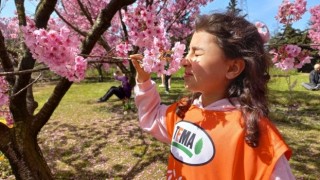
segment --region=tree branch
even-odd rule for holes
[[[33,81],[26,86],[16,93],[10,96],[13,97],[14,97],[18,95],[25,90],[31,86],[37,81],[38,81],[42,74],[40,73],[38,77]]]
[[[116,12],[125,6],[132,4],[136,0],[121,0],[123,1],[115,0],[111,0],[109,4],[102,10],[97,19],[91,31],[87,36],[83,42],[81,48],[81,53],[79,54],[84,54],[89,55],[92,50],[95,44],[100,38],[103,33],[110,27],[112,19]],[[63,78],[58,84],[55,88],[53,93],[48,100],[36,115],[34,120],[31,125],[35,130],[37,134],[41,129],[47,122],[58,105],[63,97],[72,85],[72,82],[68,81],[67,79]]]
[[[78,28],[73,25],[69,22],[60,14],[58,10],[55,9],[55,11],[59,18],[70,27],[75,31],[81,35],[84,36],[88,35],[87,34],[87,33],[82,31]]]
[[[92,26],[94,23],[92,17],[91,17],[89,12],[88,11],[84,6],[82,2],[79,0],[77,0],[79,6],[82,11],[87,19],[90,23]]]
[[[36,10],[35,19],[35,23],[37,28],[45,28],[57,2],[57,0],[42,0],[38,5]],[[21,91],[23,92],[11,99],[10,108],[14,117],[15,122],[24,121],[29,114],[27,108],[26,97],[27,91]],[[23,43],[22,49],[23,51],[23,55],[19,65],[19,71],[33,69],[34,67],[35,61],[32,56],[28,48]],[[17,77],[16,82],[13,88],[13,94],[20,91],[23,88],[27,86],[30,81],[31,77],[31,72],[26,74],[22,74]],[[19,18],[19,25],[26,25],[26,19],[24,9],[24,0],[15,0]]]
[[[13,117],[16,123],[21,122],[19,121],[24,121],[26,116],[28,115],[26,105],[26,93],[22,93],[24,94],[20,94],[20,96],[12,99],[10,99],[10,109],[12,112]],[[34,62],[31,55],[29,51],[24,43],[22,43],[20,48],[23,52],[23,56],[20,62],[19,67],[20,70],[27,69],[32,69]],[[26,21],[24,4],[24,0],[15,0],[15,3],[19,21],[19,26],[24,26],[26,25]],[[12,89],[13,93],[17,92],[23,87],[27,84],[31,76],[31,75],[27,76],[18,76],[14,85]]]
[[[0,76],[13,75],[29,74],[30,73],[42,71],[50,69],[46,67],[46,68],[35,69],[23,70],[19,71],[7,72],[0,72]]]
[[[5,72],[15,71],[12,63],[7,52],[4,40],[4,37],[1,30],[0,31],[0,58],[2,66]],[[6,76],[6,80],[8,81],[11,86],[13,86],[15,82],[15,76],[9,75],[11,76]]]
[[[4,149],[10,141],[10,131],[9,127],[2,123],[0,123],[0,135],[1,139],[0,144],[0,150],[3,151]]]
[[[122,19],[122,15],[120,10],[118,13],[119,13],[120,19],[120,20],[124,34],[125,36],[124,38],[127,42],[128,40],[128,33],[127,28],[125,24]]]
[[[19,21],[19,26],[25,26],[26,24],[25,10],[24,5],[24,0],[15,0],[15,3],[18,17]]]
[[[127,6],[135,2],[135,0],[125,0],[121,1],[115,0],[111,0],[107,6],[106,8],[102,9],[94,25],[93,26],[92,30],[85,39],[82,45],[82,50],[81,54],[89,54],[89,53],[102,34],[110,27],[112,18],[113,18],[117,11],[121,9],[122,7]],[[86,47],[88,48],[83,48]]]
[[[120,57],[109,57],[97,56],[83,55],[79,54],[79,55],[87,57],[100,58],[102,59],[100,60],[92,60],[88,61],[89,64],[94,63],[123,63],[123,60],[130,60],[130,58]],[[27,74],[35,72],[39,72],[47,70],[49,70],[48,66],[43,68],[35,69],[23,70],[19,71],[5,72],[0,72],[0,76],[16,75]]]
[[[82,31],[78,28],[66,20],[60,13],[56,8],[55,11],[61,20],[65,23],[75,31],[81,35],[85,37],[87,36],[87,32],[84,32]],[[83,5],[80,0],[78,0],[78,3],[81,9],[89,21],[92,26],[94,23],[92,19],[92,18],[89,13],[85,8]],[[107,42],[101,37],[98,42],[102,46],[108,51],[110,51],[111,48]],[[90,0],[88,3],[90,4]],[[63,3],[62,6],[64,7]],[[65,7],[64,10],[66,10]]]
[[[162,10],[162,8],[163,10],[167,3],[167,0],[164,0],[163,3],[163,5],[161,6],[156,14],[158,15]]]
[[[187,10],[189,3],[192,1],[190,0],[188,1],[190,2],[186,2],[186,6],[178,11],[176,14],[177,14],[175,17],[175,18],[171,23],[166,30],[167,31],[169,31],[174,23],[177,21],[180,16],[182,16],[183,13],[186,12],[186,8]]]
[[[46,28],[47,26],[48,20],[49,22],[50,17],[54,10],[57,2],[57,0],[41,0],[41,1],[38,5],[36,9],[35,19],[35,23],[37,28]]]
[[[60,102],[71,86],[73,82],[68,81],[66,78],[62,78],[56,86],[52,94],[47,101],[36,115],[34,120],[32,122],[31,126],[34,130],[37,135],[38,133],[44,125],[45,125]]]
[[[98,42],[104,49],[108,52],[112,50],[113,50],[109,45],[104,39],[105,38],[101,37]]]
[[[12,56],[17,58],[18,56],[18,52],[17,54],[18,48],[16,51],[9,48],[8,48],[5,50],[9,53],[7,54],[11,54]]]
[[[61,20],[65,22],[63,23],[65,23],[75,31],[81,35],[85,37],[86,35],[87,37],[87,33],[82,31],[78,28],[73,25],[69,22],[60,14],[58,10],[55,9],[55,11]],[[101,37],[99,41],[99,44],[102,46],[108,51],[111,49],[107,42],[105,42],[105,40]]]

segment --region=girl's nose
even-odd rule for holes
[[[186,67],[186,66],[190,65],[190,58],[189,60],[188,56],[185,56],[181,61],[181,65],[182,67]]]

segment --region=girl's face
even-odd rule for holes
[[[199,31],[194,33],[190,43],[189,51],[187,55],[183,61],[182,60],[182,65],[185,69],[184,79],[185,81],[185,87],[189,90],[193,92],[202,92],[202,99],[204,102],[204,98],[209,98],[211,102],[224,98],[226,95],[226,90],[228,85],[230,81],[227,77],[226,73],[227,74],[230,68],[230,60],[227,60],[223,52],[217,44],[215,36],[212,35],[204,31]]]

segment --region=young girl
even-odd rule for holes
[[[269,59],[264,51],[263,40],[259,33],[257,28],[242,17],[232,13],[228,12],[201,16],[197,19],[193,36],[189,48],[189,52],[181,64],[185,69],[184,77],[185,87],[194,94],[192,99],[184,98],[178,102],[169,106],[160,104],[160,98],[154,82],[150,80],[150,75],[141,68],[138,61],[144,57],[138,54],[130,56],[137,71],[137,84],[135,88],[135,99],[139,112],[140,125],[145,130],[161,141],[170,144],[171,148],[168,162],[167,179],[173,179],[240,180],[245,179],[249,180],[258,179],[294,179],[287,160],[291,155],[291,151],[275,127],[268,118],[268,110],[266,94],[267,90]]]

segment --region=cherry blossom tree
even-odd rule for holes
[[[0,75],[0,114],[1,118],[0,125],[0,151],[8,158],[13,172],[17,179],[53,179],[53,176],[43,156],[37,141],[37,136],[43,127],[48,121],[62,99],[74,82],[79,82],[85,78],[85,72],[90,63],[102,63],[107,71],[110,63],[114,63],[126,73],[134,77],[134,71],[128,58],[128,54],[140,52],[146,54],[142,62],[146,71],[162,74],[171,74],[179,69],[179,65],[185,51],[185,40],[191,33],[194,19],[199,12],[199,7],[211,1],[203,0],[145,0],[99,0],[95,1],[85,0],[48,0],[34,1],[37,5],[34,16],[27,16],[25,12],[24,0],[15,0],[16,10],[16,17],[0,19],[0,58],[3,71]],[[49,69],[61,77],[47,101],[41,108],[38,104],[33,98],[32,84],[38,80],[32,78],[32,73]],[[40,109],[35,113],[36,108]],[[168,65],[168,69],[163,68]]]
[[[276,67],[286,71],[288,70],[301,68],[304,64],[309,63],[311,59],[309,51],[301,49],[300,44],[277,44],[277,42],[274,44],[279,47],[270,51],[271,55],[273,55],[273,61]],[[303,14],[307,11],[306,4],[307,6],[307,0],[295,0],[293,3],[288,0],[283,0],[282,4],[279,7],[278,13],[275,18],[281,23],[285,26],[285,31],[289,29],[293,23],[301,19]],[[311,17],[310,20],[311,25],[308,31],[308,35],[312,42],[309,46],[319,50],[320,54],[320,30],[319,26],[320,20],[319,22],[320,12],[320,5],[310,8]]]
[[[311,44],[296,44],[280,43],[276,42],[272,46],[277,48],[270,49],[270,53],[273,57],[272,60],[275,66],[276,67],[282,69],[286,74],[286,81],[288,86],[288,90],[291,92],[298,82],[296,80],[292,82],[290,75],[288,72],[290,70],[298,69],[302,68],[305,64],[310,63],[312,58],[308,49],[299,46],[308,46],[319,50],[320,55],[320,30],[319,25],[320,9],[320,5],[310,8],[311,17],[310,21],[311,25],[308,31],[308,36],[312,42]],[[281,23],[285,26],[283,35],[287,33],[285,32],[292,30],[291,25],[295,22],[301,19],[303,14],[307,11],[306,4],[307,6],[307,0],[295,0],[294,2],[290,2],[290,0],[283,0],[282,4],[279,7],[278,13],[275,18]],[[288,102],[288,107],[289,111],[296,105],[295,101],[292,97],[292,93],[289,93]]]
[[[320,5],[315,6],[310,9],[311,16],[310,20],[311,24],[310,28],[308,32],[309,32],[309,37],[313,42],[314,43],[310,46],[313,47],[315,49],[319,50],[318,54],[320,55],[320,21]]]

